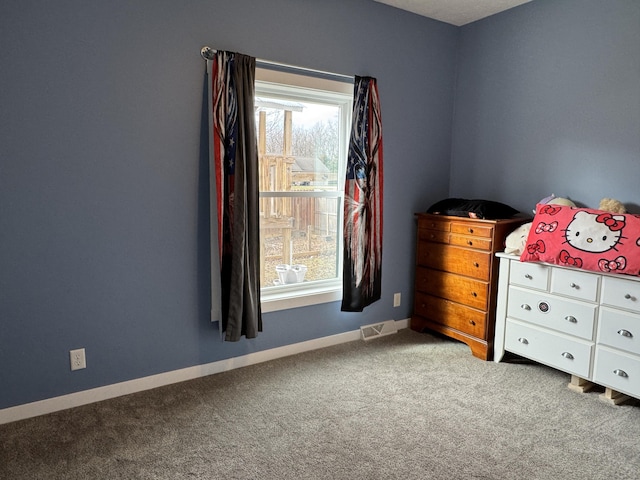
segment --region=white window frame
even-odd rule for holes
[[[353,80],[336,80],[313,74],[306,75],[266,68],[256,67],[256,96],[285,97],[289,99],[297,97],[302,101],[317,101],[336,104],[342,107],[340,142],[345,148],[341,149],[338,176],[339,182],[337,186],[336,196],[339,200],[338,204],[337,261],[338,275],[336,279],[300,283],[275,288],[267,287],[261,289],[261,304],[263,313],[342,300],[342,280],[343,250],[342,233],[343,223],[341,214],[344,198],[344,181],[347,156],[349,133],[351,122],[353,95]],[[292,191],[291,196],[301,196],[310,197],[309,192],[305,195],[299,195]],[[324,197],[334,192],[321,192]],[[293,94],[291,87],[298,91]],[[279,192],[278,196],[286,196]]]

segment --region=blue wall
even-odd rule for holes
[[[414,225],[413,213],[448,194],[457,28],[367,0],[190,0],[108,0],[3,0],[0,4],[0,332],[0,404],[2,408],[352,330],[375,321],[408,318],[411,310]],[[202,45],[243,52],[263,59],[338,73],[377,76],[381,96],[385,146],[385,241],[383,257],[383,299],[359,314],[342,314],[337,303],[264,315],[264,333],[256,339],[224,344],[209,321],[207,161],[203,116],[204,63],[199,54]],[[86,347],[88,369],[70,373],[68,350]],[[403,307],[392,308],[393,292],[403,292]]]
[[[638,186],[640,179],[640,2],[635,0],[535,0],[522,6],[461,28],[455,104],[454,136],[452,149],[451,194],[455,196],[487,197],[505,201],[522,210],[531,211],[538,200],[552,193],[569,197],[581,205],[596,208],[603,197],[614,197],[625,203],[630,211],[640,212]]]

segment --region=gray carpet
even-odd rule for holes
[[[38,479],[416,479],[640,479],[640,407],[637,402],[613,407],[599,399],[599,391],[582,394],[568,390],[569,376],[546,367],[513,359],[507,363],[484,362],[472,357],[465,344],[404,329],[397,334],[366,342],[353,342],[32,419],[0,425],[0,479]]]

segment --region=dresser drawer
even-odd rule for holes
[[[593,343],[566,336],[558,333],[554,333],[532,326],[523,324],[515,320],[507,319],[505,335],[505,349],[528,358],[576,375],[583,378],[589,378]]]
[[[508,291],[507,316],[559,331],[591,341],[594,337],[594,329],[596,318],[597,306],[593,304],[583,303],[533,290],[524,289],[511,286]]]
[[[640,282],[632,281],[628,279],[603,276],[602,281],[601,303],[607,305],[640,312]]]
[[[475,337],[481,338],[484,337],[487,314],[479,310],[464,306],[446,299],[436,297],[419,292],[415,294],[414,307],[414,314],[427,318],[435,322],[469,334]]]
[[[606,307],[601,307],[598,325],[597,343],[624,350],[628,352],[640,355],[640,316],[636,314],[610,309]]]
[[[457,234],[470,235],[474,236],[479,237],[491,238],[493,233],[493,227],[488,225],[484,225],[461,223],[451,222],[451,232]]]
[[[525,262],[511,262],[509,279],[510,283],[540,290],[547,291],[550,273],[549,267],[537,263]]]
[[[596,348],[593,380],[595,383],[607,386],[617,391],[640,398],[640,358],[627,354],[621,352],[617,352],[606,347],[598,346]]]
[[[426,241],[426,242],[449,243],[449,238],[450,234],[446,231],[425,229],[418,229],[418,241],[421,242]]]
[[[456,234],[451,234],[449,239],[449,243],[455,245],[478,249],[483,250],[490,251],[492,247],[492,240],[489,238],[474,237]]]
[[[444,219],[438,219],[429,217],[431,218],[418,218],[418,228],[423,229],[436,230],[449,232],[451,228],[451,222]]]
[[[594,302],[597,301],[597,297],[600,277],[598,275],[565,269],[556,268],[552,270],[550,292],[565,295],[580,299]]]
[[[488,283],[455,274],[433,270],[423,267],[417,267],[415,282],[417,291],[430,294],[469,306],[483,310],[487,309],[489,287]]]
[[[490,277],[490,270],[491,254],[474,250],[441,244],[421,242],[418,247],[417,260],[419,265],[425,266],[439,270],[447,271],[488,281]]]

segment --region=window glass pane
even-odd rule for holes
[[[292,102],[258,96],[256,100],[256,121],[259,129],[260,122],[264,122],[263,132],[264,138],[264,154],[269,165],[269,171],[261,171],[264,180],[261,184],[261,191],[290,191],[337,190],[340,158],[340,107],[333,105],[325,105],[312,103]],[[278,165],[278,157],[285,165]]]
[[[315,282],[340,281],[342,183],[340,179],[346,156],[345,112],[349,107],[350,98],[326,93],[315,97],[303,89],[299,90],[292,87],[288,90],[280,84],[274,93],[268,87],[256,88],[255,116],[259,137],[260,199],[261,287],[271,290],[303,288]]]
[[[260,230],[263,266],[261,273],[261,286],[265,287],[313,281],[333,279],[338,278],[337,247],[337,218],[339,199],[335,197],[331,198],[290,198],[275,197],[263,198],[261,202],[270,203],[277,209],[292,213],[279,218],[262,219]]]

